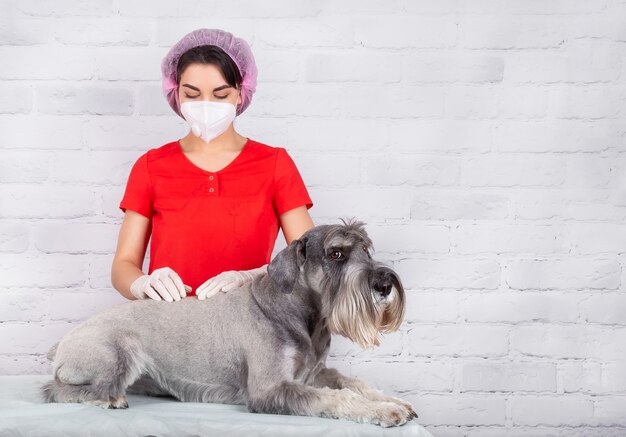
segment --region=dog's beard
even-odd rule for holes
[[[346,337],[365,349],[371,346],[380,346],[380,331],[388,333],[398,329],[402,320],[397,317],[399,310],[403,309],[404,299],[400,297],[400,293],[391,297],[391,302],[374,303],[372,294],[374,292],[369,285],[367,269],[353,265],[347,267],[347,271],[342,277],[328,316],[328,329],[332,333]],[[394,287],[402,286],[394,282]],[[396,294],[396,289],[391,291]]]
[[[393,287],[391,292],[388,297],[392,300],[385,306],[382,316],[382,320],[378,324],[380,330],[385,333],[391,333],[399,329],[405,315],[405,295],[403,287],[398,277],[394,273],[391,277]]]

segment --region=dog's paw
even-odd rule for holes
[[[128,408],[128,401],[126,396],[121,396],[118,398],[111,398],[107,401],[103,400],[89,400],[83,401],[83,403],[100,407],[104,409],[124,409]]]
[[[412,416],[410,420],[414,418],[418,418],[418,416],[413,407],[412,404],[402,399],[391,396],[386,396],[384,400],[386,402],[392,402],[401,405],[407,409],[411,415]]]
[[[128,407],[128,401],[127,396],[121,396],[118,398],[113,400],[110,407],[108,408],[119,409],[127,409]]]
[[[380,402],[377,403],[371,423],[379,425],[382,427],[400,426],[405,424],[405,423],[413,418],[414,412],[409,412],[409,410],[403,406],[393,402]]]
[[[104,409],[108,409],[112,408],[111,404],[112,405],[111,401],[99,400],[86,400],[81,403],[92,405],[100,407]]]

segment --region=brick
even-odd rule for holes
[[[505,59],[506,73],[506,80],[516,83],[537,83],[546,84],[569,83],[592,83],[614,81],[619,77],[620,68],[619,59],[612,44],[596,41],[592,43],[584,41],[570,41],[562,52],[524,51],[511,52]],[[535,68],[539,64],[543,68]]]
[[[416,395],[407,394],[405,399],[411,403],[419,416],[418,423],[422,425],[444,425],[466,426],[487,425],[504,425],[506,414],[506,404],[504,395],[488,394],[458,394],[454,393],[449,395],[433,394]]]
[[[328,190],[319,190],[315,188],[309,189],[312,199],[316,199],[316,214],[321,217],[327,217],[329,222],[340,223],[339,217],[367,217],[371,220],[382,219],[404,218],[408,216],[407,195],[400,190],[380,188],[374,186],[367,189],[360,189],[348,188]]]
[[[513,186],[517,187],[530,186],[561,186],[565,180],[566,168],[562,158],[543,154],[539,156],[516,154],[489,155],[470,158],[463,164],[461,181],[463,185],[474,186],[497,186],[504,187]]]
[[[0,102],[0,114],[5,114],[28,113],[32,111],[33,107],[33,95],[34,95],[32,87],[25,84],[13,83],[9,84],[3,82],[0,86],[0,95],[4,96]]]
[[[360,158],[363,162],[364,182],[379,185],[399,185],[403,184],[437,186],[459,185],[460,168],[455,158],[412,154],[401,154],[397,153],[392,155],[367,155]]]
[[[602,293],[588,296],[582,299],[580,306],[581,314],[585,321],[593,323],[612,324],[618,324],[622,325],[626,324],[626,319],[623,314],[626,314],[626,296],[622,293]]]
[[[529,289],[581,289],[585,288],[598,289],[617,289],[620,285],[621,267],[615,260],[609,259],[580,258],[578,259],[552,259],[536,260],[530,259],[514,261],[505,269],[506,284],[511,288],[520,290]]]
[[[44,323],[26,323],[8,322],[0,324],[0,342],[3,346],[3,352],[14,354],[46,354],[50,347],[71,330],[80,323],[76,322]]]
[[[602,188],[608,186],[611,177],[612,161],[608,158],[585,155],[580,155],[567,156],[566,165],[567,173],[565,181],[565,185],[568,187],[593,188]]]
[[[600,337],[605,330],[599,327],[595,327],[582,324],[559,325],[547,324],[534,324],[526,326],[517,326],[512,329],[511,336],[511,348],[520,353],[527,356],[558,358],[588,358],[598,356],[602,346],[598,343]]]
[[[360,180],[360,176],[359,171],[346,171],[352,167],[359,167],[359,163],[360,159],[351,154],[342,154],[330,153],[326,154],[314,153],[300,153],[294,152],[289,154],[295,161],[299,163],[298,169],[302,177],[309,185],[322,187],[353,186],[359,184]]]
[[[598,152],[613,148],[620,147],[619,136],[623,130],[619,123],[608,120],[597,120],[589,121],[560,119],[548,121],[517,121],[499,120],[494,128],[493,140],[496,150],[508,152]]]
[[[5,184],[0,190],[0,198],[2,198],[3,218],[69,218],[86,216],[95,212],[95,201],[92,191],[85,187],[51,186],[39,186],[35,185],[10,187]]]
[[[457,24],[452,16],[426,16],[377,15],[371,16],[354,17],[353,21],[355,42],[359,45],[369,48],[442,48],[451,47],[456,44]]]
[[[568,252],[569,248],[567,235],[569,235],[562,226],[552,225],[540,225],[521,223],[510,224],[492,223],[477,223],[475,224],[461,224],[453,228],[454,251],[459,254],[476,254],[480,253],[497,254],[547,254]]]
[[[255,26],[255,40],[264,45],[283,48],[287,47],[291,48],[324,47],[345,48],[353,45],[353,25],[349,24],[340,16],[327,15],[316,21],[308,19],[291,19],[287,20],[277,19],[264,19]]]
[[[29,248],[30,240],[30,230],[28,224],[20,223],[2,222],[0,225],[0,252],[24,253]]]
[[[412,391],[452,391],[454,379],[454,367],[448,363],[428,361],[405,362],[373,361],[354,362],[351,367],[352,376],[367,382],[371,387],[383,391],[386,395],[404,397],[403,392],[406,392],[408,387]]]
[[[549,396],[529,395],[527,396],[515,396],[511,397],[510,401],[512,420],[514,425],[528,425],[577,426],[593,423],[594,400],[579,395],[563,396]]]
[[[606,381],[602,376],[602,364],[587,360],[564,360],[558,364],[558,371],[564,393],[577,393],[592,394],[610,391],[610,387],[607,387]]]
[[[125,186],[130,172],[130,169],[141,153],[140,151],[119,152],[97,151],[64,151],[54,155],[52,164],[53,168],[52,176],[56,181],[68,183],[78,183],[85,182],[100,185],[113,184]]]
[[[21,0],[16,2],[17,10],[26,15],[44,17],[81,16],[87,17],[90,16],[107,16],[111,14],[113,10],[113,0],[89,0],[77,2],[74,0],[57,0],[49,2],[37,0]]]
[[[175,118],[179,119],[179,117],[172,109],[167,102],[163,95],[161,84],[152,83],[138,84],[135,100],[135,113],[140,116],[168,116],[159,118],[163,119],[170,118],[170,119]]]
[[[31,17],[24,17],[20,16],[17,7],[18,2],[10,1],[2,1],[2,14],[0,17],[0,45],[24,46],[44,44],[51,39],[52,29],[48,22],[44,19],[34,19]]]
[[[453,83],[457,82],[466,83],[495,83],[503,81],[504,63],[502,58],[495,56],[476,55],[472,54],[463,55],[448,53],[430,53],[423,54],[408,55],[405,60],[406,76],[409,83]]]
[[[97,48],[95,61],[96,63],[96,76],[99,80],[110,81],[119,81],[130,80],[143,82],[148,81],[158,82],[159,88],[161,85],[161,61],[168,51],[163,48],[137,47],[121,47],[115,46]],[[160,87],[158,95],[165,100],[162,96],[162,90]]]
[[[68,86],[41,85],[36,88],[36,93],[38,101],[38,111],[45,114],[73,115],[84,114],[103,115],[110,114],[123,114],[130,115],[133,110],[133,100],[132,93],[124,87],[116,87],[96,85]]]
[[[441,291],[431,292],[418,292],[410,291],[406,293],[406,305],[405,322],[453,322],[457,320],[459,312],[458,307],[459,293]]]
[[[151,40],[152,25],[149,21],[134,20],[119,16],[103,17],[105,18],[68,17],[53,21],[54,32],[53,37],[56,42],[69,45],[87,45],[92,47],[103,46],[148,46]]]
[[[10,149],[7,151],[3,151],[3,159],[0,163],[0,181],[8,183],[14,182],[31,183],[38,183],[45,182],[50,176],[50,166],[51,156],[49,152],[33,151],[26,150],[20,151]]]
[[[513,216],[517,220],[592,221],[608,222],[613,221],[623,221],[626,217],[626,210],[622,208],[618,200],[608,199],[606,190],[594,189],[562,189],[534,188],[529,187],[525,189],[509,189],[509,196],[512,201]]]
[[[410,213],[411,219],[428,220],[455,220],[459,219],[478,220],[503,220],[509,215],[509,196],[504,193],[500,194],[491,190],[478,188],[464,191],[450,189],[417,191],[411,198]]]
[[[492,147],[491,128],[487,122],[479,120],[436,120],[417,119],[413,120],[394,120],[393,129],[389,129],[389,142],[393,151],[398,153],[407,152],[432,153],[440,154],[447,153],[453,154],[466,153],[472,154],[488,152]],[[368,121],[368,125],[372,122]]]
[[[88,80],[93,78],[95,74],[95,57],[94,50],[88,47],[56,47],[51,51],[47,45],[20,46],[18,47],[0,46],[0,59],[11,59],[12,62],[0,62],[0,79],[23,80]],[[34,68],[38,65],[45,65],[45,68]]]
[[[396,253],[448,253],[450,248],[450,230],[447,226],[440,225],[426,224],[418,222],[409,222],[401,224],[371,224],[367,226],[367,232],[373,242],[375,252]]]
[[[578,300],[565,293],[528,292],[521,293],[479,293],[467,295],[459,304],[459,311],[464,320],[471,322],[488,322],[515,323],[527,321],[532,322],[577,322],[579,317]]]
[[[449,259],[447,256],[445,260],[408,258],[399,260],[395,266],[398,273],[403,279],[405,288],[460,288],[483,289],[494,289],[499,287],[501,274],[499,264],[495,261],[487,259]]]
[[[3,280],[3,287],[37,287],[41,288],[60,287],[74,287],[82,285],[85,279],[88,255],[50,254],[33,255],[29,253],[11,254],[0,254],[0,270]]]
[[[304,56],[304,79],[309,82],[373,82],[396,83],[402,80],[402,60],[399,54],[355,53],[351,51],[329,52],[314,53]]]
[[[495,325],[469,324],[459,324],[415,325],[407,330],[408,350],[412,356],[471,356],[490,357],[505,356],[508,351],[508,327]]]
[[[623,406],[626,402],[626,396],[622,395],[621,396],[615,395],[616,396],[605,395],[595,397],[594,402],[594,424],[610,426],[617,426],[626,427],[626,419],[624,416],[624,411]]]
[[[626,225],[607,223],[576,223],[567,227],[567,239],[571,241],[572,248],[572,252],[576,254],[596,254],[600,253],[615,254],[623,254],[626,250]]]
[[[58,254],[63,253],[77,254],[94,252],[97,253],[109,253],[115,251],[117,238],[119,231],[119,227],[113,224],[95,223],[44,223],[39,226],[33,237],[35,247],[41,252]]]
[[[460,385],[460,391],[519,392],[556,392],[556,368],[554,364],[548,363],[517,362],[511,363],[505,362],[501,363],[489,362],[469,362],[462,365]]]
[[[171,117],[141,115],[140,117],[130,117],[123,115],[111,115],[89,116],[83,126],[85,141],[92,150],[98,150],[109,151],[118,149],[123,150],[134,150],[136,159],[148,149],[157,148],[186,134],[189,129],[187,123],[179,117],[170,109]],[[125,133],[120,136],[120,132]]]
[[[554,87],[551,92],[551,115],[556,118],[579,119],[593,119],[616,118],[622,113],[623,103],[626,96],[623,91],[623,87],[612,86],[608,85],[583,87],[563,85],[565,86]]]
[[[66,116],[36,115],[0,115],[0,143],[4,148],[61,150],[66,149],[80,149],[83,144],[83,132],[82,121],[76,117]]]
[[[116,292],[109,290],[104,290],[96,292],[83,292],[76,290],[53,289],[49,290],[26,289],[18,291],[14,289],[3,294],[6,304],[0,310],[0,318],[5,322],[22,322],[26,323],[53,322],[62,322],[84,320],[113,306],[128,301],[127,299]]]
[[[343,115],[350,117],[382,117],[386,118],[419,117],[442,117],[444,110],[444,92],[442,88],[433,86],[389,85],[382,87],[376,87],[372,89],[371,85],[355,83],[341,87],[339,106]],[[330,105],[327,100],[326,105]],[[375,106],[371,102],[376,102]]]
[[[466,14],[459,19],[459,40],[462,47],[466,49],[537,49],[558,48],[563,39],[562,27],[558,25],[561,23],[550,16],[516,15],[511,15],[504,19],[497,19],[503,16],[478,15]]]

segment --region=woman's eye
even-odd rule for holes
[[[333,259],[339,259],[343,258],[344,255],[343,254],[341,251],[336,250],[332,252],[331,251],[330,257]]]
[[[219,99],[224,99],[228,97],[228,95],[224,96],[214,96]]]
[[[190,98],[196,98],[200,96],[191,96],[187,94],[185,94],[185,97]]]

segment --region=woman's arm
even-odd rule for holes
[[[294,239],[300,238],[306,231],[315,226],[311,218],[305,205],[294,208],[286,212],[279,216],[279,221],[285,240],[288,246]]]
[[[130,287],[133,281],[144,274],[141,268],[143,264],[146,248],[150,235],[149,231],[150,223],[150,219],[132,210],[127,209],[120,230],[115,254],[111,268],[111,282],[114,288],[123,296],[130,300],[134,300],[137,298],[131,294]]]

